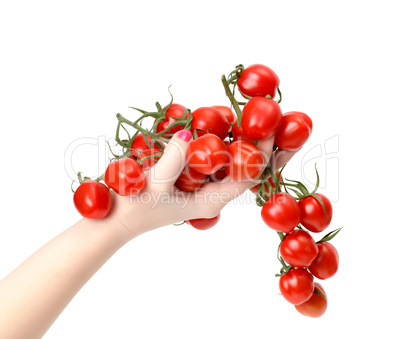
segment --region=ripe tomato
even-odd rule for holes
[[[132,141],[130,155],[133,156],[138,157],[138,156],[141,152],[145,150],[150,149],[146,142],[144,137],[143,134],[139,133]],[[151,149],[155,149],[159,150],[160,149],[156,142],[149,136],[147,136],[147,139],[150,145],[151,145]],[[164,144],[163,142],[159,142],[162,147],[163,148],[164,148]]]
[[[238,80],[237,84],[241,92],[251,97],[261,96],[262,97],[269,95],[274,98],[277,88],[279,84],[279,79],[275,72],[267,66],[259,64],[254,64],[244,69],[239,79]]]
[[[250,188],[251,192],[255,194],[258,194],[258,189],[260,185],[260,183],[258,183],[258,184]],[[271,185],[272,189],[273,192],[277,186],[275,185],[272,177],[269,177],[268,180]],[[268,195],[269,190],[268,183],[265,183],[264,186],[265,186],[265,190],[267,193]],[[283,181],[283,179],[282,174],[279,179],[279,181]],[[278,171],[274,174],[277,176],[279,175],[279,171]],[[280,187],[282,186],[281,184]]]
[[[284,192],[280,192],[271,196],[268,200],[263,206],[261,211],[261,215],[264,222],[271,228],[277,231],[287,233],[291,232],[300,222],[301,216],[299,207],[296,200],[290,195]]]
[[[292,268],[285,274],[280,277],[279,284],[280,291],[284,298],[289,302],[295,305],[305,302],[310,299],[313,293],[314,289],[313,277],[311,275],[306,269],[302,268]]]
[[[143,171],[146,171],[153,167],[159,160],[162,155],[163,155],[163,151],[162,151],[158,149],[148,149],[141,152],[137,159],[140,162],[142,162],[141,165]]]
[[[206,176],[205,174],[202,174],[196,171],[188,165],[186,165],[179,177],[177,179],[175,183],[175,185],[179,190],[184,191],[191,192],[196,190],[201,187],[201,185],[205,182]]]
[[[188,163],[193,169],[200,173],[204,174],[209,175],[217,171],[221,168],[226,164],[228,160],[228,156],[225,144],[223,142],[219,137],[214,134],[206,134],[190,142],[187,151],[186,155]]]
[[[312,121],[308,115],[304,113],[300,112],[296,112],[292,111],[284,114],[282,118],[281,126],[280,127],[275,135],[275,143],[279,149],[291,151],[296,151],[300,149],[309,138],[312,132]]]
[[[202,107],[195,110],[192,114],[193,118],[191,124],[191,129],[194,134],[195,129],[199,137],[207,133],[208,133],[217,135],[221,140],[225,139],[228,135],[229,128],[229,124],[224,114],[217,109],[212,107]]]
[[[120,195],[126,196],[136,194],[140,192],[144,188],[145,184],[145,177],[142,170],[140,165],[132,158],[123,158],[116,161],[111,162],[108,166],[105,173],[104,177],[105,183],[117,193]]]
[[[263,97],[254,97],[244,106],[241,121],[241,126],[246,136],[252,140],[263,140],[269,138],[275,134],[281,125],[282,114],[279,105],[274,100]]]
[[[229,163],[225,167],[226,174],[233,180],[238,181],[245,181],[252,180],[260,174],[264,167],[265,163],[265,159],[263,153],[254,145],[256,144],[245,141],[237,141],[230,144],[227,148],[229,159]]]
[[[296,267],[306,267],[310,266],[313,261],[316,257],[318,253],[318,249],[317,245],[314,240],[310,235],[310,234],[303,230],[295,230],[290,233],[286,235],[280,246],[280,253],[283,259],[290,265]]]
[[[222,168],[214,173],[213,173],[209,176],[209,180],[213,182],[221,182],[225,177],[226,179],[227,175],[225,169],[226,168]]]
[[[241,140],[251,142],[253,141],[250,139],[245,135],[243,130],[241,126],[238,126],[237,121],[237,119],[236,119],[232,127],[233,142],[234,141],[239,141]]]
[[[311,273],[316,277],[323,280],[327,279],[333,276],[337,272],[339,263],[339,257],[338,253],[336,249],[333,245],[328,242],[317,243],[318,250],[318,254],[312,263],[308,268]]]
[[[75,207],[82,216],[86,218],[95,219],[101,219],[107,216],[110,210],[112,202],[112,196],[110,191],[104,184],[90,180],[86,180],[78,187],[74,194],[73,198]]]
[[[322,286],[318,283],[314,283],[314,292],[310,298],[305,302],[301,304],[295,306],[296,310],[302,314],[302,315],[314,318],[318,318],[324,314],[327,308],[327,296]],[[315,292],[316,290],[324,296],[319,295]]]
[[[220,212],[218,215],[212,218],[206,218],[192,219],[185,222],[190,225],[199,230],[206,230],[216,225],[218,222],[220,218]]]
[[[173,118],[189,118],[189,114],[188,110],[185,115],[184,113],[187,109],[183,106],[179,104],[172,103],[165,113],[165,120],[159,122],[157,126],[156,131],[158,133],[162,132],[164,130],[174,123],[178,121]],[[185,123],[174,126],[174,127],[171,128],[162,135],[167,136],[169,136],[169,134],[173,134],[183,129],[185,125]]]
[[[227,120],[229,124],[229,131],[233,130],[232,129],[232,126],[236,121],[237,120],[236,116],[232,110],[228,107],[227,106],[223,106],[215,105],[216,106],[212,106],[212,107],[217,109],[218,110],[224,115]],[[232,125],[230,125],[231,123]]]
[[[331,221],[333,212],[331,203],[327,197],[317,192],[317,196],[319,196],[323,203],[325,207],[325,214],[323,208],[321,204],[315,197],[311,196],[302,199],[298,202],[301,212],[301,224],[307,229],[312,232],[318,233],[326,229],[329,225]]]

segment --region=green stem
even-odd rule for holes
[[[225,75],[222,75],[221,80],[225,89],[226,96],[228,97],[234,109],[237,116],[237,123],[240,128],[241,121],[241,117],[242,113],[240,108],[229,87],[229,85],[226,79]]]

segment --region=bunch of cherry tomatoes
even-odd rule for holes
[[[80,185],[74,193],[74,204],[81,215],[87,218],[101,219],[107,216],[111,208],[113,198],[110,189],[122,196],[138,194],[144,188],[147,171],[155,165],[163,154],[165,146],[176,132],[185,129],[190,130],[193,136],[187,151],[187,164],[175,182],[175,188],[185,192],[196,192],[205,182],[226,180],[243,181],[253,180],[258,182],[251,190],[256,196],[256,203],[261,207],[262,220],[279,235],[281,241],[278,250],[278,258],[282,266],[279,276],[279,286],[282,296],[302,314],[313,317],[319,317],[326,311],[327,297],[322,285],[313,281],[314,277],[323,280],[333,276],[338,268],[339,257],[335,247],[328,242],[338,233],[340,229],[331,232],[316,243],[309,232],[318,233],[324,231],[330,224],[332,217],[332,205],[326,196],[316,192],[319,185],[318,171],[316,188],[311,192],[300,182],[292,180],[283,180],[282,169],[274,173],[272,166],[256,145],[259,141],[274,137],[274,150],[297,151],[305,144],[312,132],[312,121],[306,113],[295,111],[283,113],[279,105],[282,97],[279,87],[279,78],[272,69],[259,63],[245,68],[241,64],[227,76],[222,75],[222,82],[232,107],[224,106],[201,107],[193,111],[172,101],[164,108],[157,102],[155,113],[135,108],[141,115],[137,120],[131,121],[119,114],[115,140],[123,148],[120,155],[112,153],[114,157],[103,175],[93,180],[78,173]],[[220,214],[213,218],[186,220],[188,224],[200,230],[209,229],[218,223]],[[154,119],[151,129],[145,129],[142,125],[143,119]],[[245,101],[238,101],[235,97],[236,88]],[[122,129],[127,135],[126,139],[120,137]],[[273,100],[278,92],[279,100]],[[129,128],[135,131],[131,136]]]

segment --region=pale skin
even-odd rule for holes
[[[113,205],[110,214],[103,220],[82,219],[48,242],[8,275],[0,281],[0,338],[16,339],[23,338],[41,338],[77,293],[114,253],[131,240],[145,232],[186,220],[198,218],[210,218],[216,216],[226,204],[255,184],[255,182],[236,182],[224,181],[220,183],[212,182],[204,185],[196,194],[175,195],[174,180],[181,172],[185,165],[185,153],[189,143],[179,138],[176,134],[169,143],[162,158],[148,173],[146,187],[140,194],[164,195],[171,200],[167,203],[155,202],[143,203],[139,196],[135,199],[113,194]],[[296,152],[275,151],[272,155],[273,138],[259,142],[258,146],[267,156],[274,170],[282,168]],[[199,199],[212,194],[218,194],[219,199]]]

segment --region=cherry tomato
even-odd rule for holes
[[[314,283],[314,292],[310,298],[305,302],[301,304],[295,306],[296,310],[302,314],[302,315],[314,318],[318,318],[324,314],[327,308],[327,296],[322,286],[318,283]],[[321,295],[315,292],[318,291]]]
[[[300,222],[301,216],[300,210],[296,200],[290,195],[284,192],[280,192],[271,196],[268,200],[263,206],[261,211],[261,215],[264,222],[271,228],[277,231],[287,233],[291,232]]]
[[[233,142],[234,141],[239,141],[241,140],[251,142],[253,141],[250,139],[245,135],[243,130],[241,126],[238,126],[237,121],[237,119],[236,119],[232,127]]]
[[[305,302],[310,299],[313,293],[314,289],[314,285],[313,278],[309,272],[303,268],[292,268],[285,274],[280,277],[279,284],[280,291],[284,298],[289,302],[295,305]]]
[[[254,97],[244,106],[241,121],[241,126],[246,136],[252,140],[263,140],[269,138],[275,134],[281,125],[282,114],[279,105],[274,100],[263,97]]]
[[[229,159],[229,164],[225,168],[227,176],[233,180],[240,181],[245,181],[253,179],[259,175],[265,166],[265,159],[263,154],[257,147],[254,143],[243,141],[237,141],[230,144],[227,148]]]
[[[308,115],[304,113],[300,112],[295,112],[294,111],[283,114],[281,125],[275,135],[275,143],[279,149],[291,151],[296,151],[300,149],[309,138],[312,132],[312,121]]]
[[[150,149],[146,142],[144,137],[143,134],[139,133],[132,141],[130,155],[137,157],[143,151],[147,149]],[[150,145],[151,145],[151,149],[155,149],[159,150],[160,149],[157,143],[149,136],[147,136],[147,139]],[[163,142],[158,141],[162,148],[162,150],[165,146]]]
[[[213,173],[209,176],[209,180],[213,182],[221,182],[225,177],[226,179],[227,175],[225,169],[226,168],[222,168],[214,173]]]
[[[232,129],[232,125],[236,122],[237,119],[235,114],[229,107],[225,106],[221,106],[217,105],[211,107],[215,108],[220,111],[224,115],[227,120],[229,124],[229,131],[233,130]]]
[[[117,193],[120,195],[126,196],[136,194],[140,192],[144,188],[145,184],[145,177],[142,170],[141,166],[132,158],[123,158],[116,161],[111,162],[108,166],[105,173],[104,177],[105,183]]]
[[[317,243],[318,250],[318,254],[312,263],[308,268],[311,273],[316,277],[323,280],[327,279],[333,276],[337,272],[339,263],[339,257],[338,253],[336,249],[333,245],[328,242]]]
[[[218,215],[212,218],[206,218],[192,219],[185,222],[190,225],[199,230],[206,230],[216,225],[218,222],[220,218],[220,212]]]
[[[250,191],[255,194],[258,194],[258,189],[260,185],[260,183],[258,183],[258,184],[250,188]],[[275,185],[272,177],[269,177],[268,180],[271,185],[272,189],[273,192],[277,186]],[[268,195],[269,190],[268,183],[265,183],[264,185],[265,190],[267,193]],[[283,181],[283,179],[282,174],[281,177],[280,176],[279,181]],[[278,171],[274,174],[277,176],[279,175],[279,171]],[[282,186],[281,184],[280,186]]]
[[[279,84],[279,79],[275,72],[267,66],[259,64],[254,64],[244,69],[239,79],[238,80],[237,84],[241,92],[248,96],[253,97],[259,96],[264,97],[269,95],[274,98],[277,88]]]
[[[326,229],[329,225],[331,221],[333,212],[331,203],[327,197],[317,192],[317,196],[319,196],[323,203],[325,207],[325,214],[323,208],[321,204],[315,197],[311,196],[302,199],[298,202],[301,212],[301,224],[307,229],[312,232],[318,233]]]
[[[228,135],[229,128],[229,124],[224,114],[217,109],[212,107],[202,107],[195,110],[192,114],[193,119],[191,123],[191,128],[192,132],[196,131],[198,136],[199,137],[207,133],[214,134],[218,136],[221,140],[225,139]]]
[[[196,190],[201,187],[201,185],[205,182],[206,176],[205,174],[202,174],[196,171],[188,165],[186,165],[179,177],[177,179],[175,183],[175,185],[179,190],[184,191],[191,192]]]
[[[140,153],[138,157],[138,161],[142,162],[141,166],[143,171],[146,171],[153,167],[159,160],[162,155],[163,155],[163,151],[162,151],[158,149],[147,149]]]
[[[159,122],[156,129],[156,132],[159,133],[161,132],[170,126],[174,123],[178,121],[173,118],[189,118],[189,114],[188,110],[185,115],[184,113],[187,109],[183,106],[179,104],[172,103],[165,113],[165,120]],[[167,136],[169,136],[169,134],[173,134],[185,128],[185,123],[181,124],[179,124],[171,128],[162,134],[162,135]]]
[[[195,139],[189,143],[186,155],[188,163],[193,169],[200,173],[204,174],[209,175],[217,171],[221,168],[226,164],[228,160],[228,156],[225,144],[223,142],[219,137],[214,134],[207,134]]]
[[[311,265],[311,264],[318,254],[318,249],[317,245],[314,240],[310,235],[310,234],[303,230],[295,230],[290,233],[286,235],[280,246],[280,253],[283,259],[290,265],[296,267],[307,267]]]
[[[86,180],[78,187],[74,194],[73,198],[75,207],[82,216],[86,218],[95,219],[101,219],[107,216],[110,210],[112,202],[112,196],[110,191],[104,184],[90,180]]]

